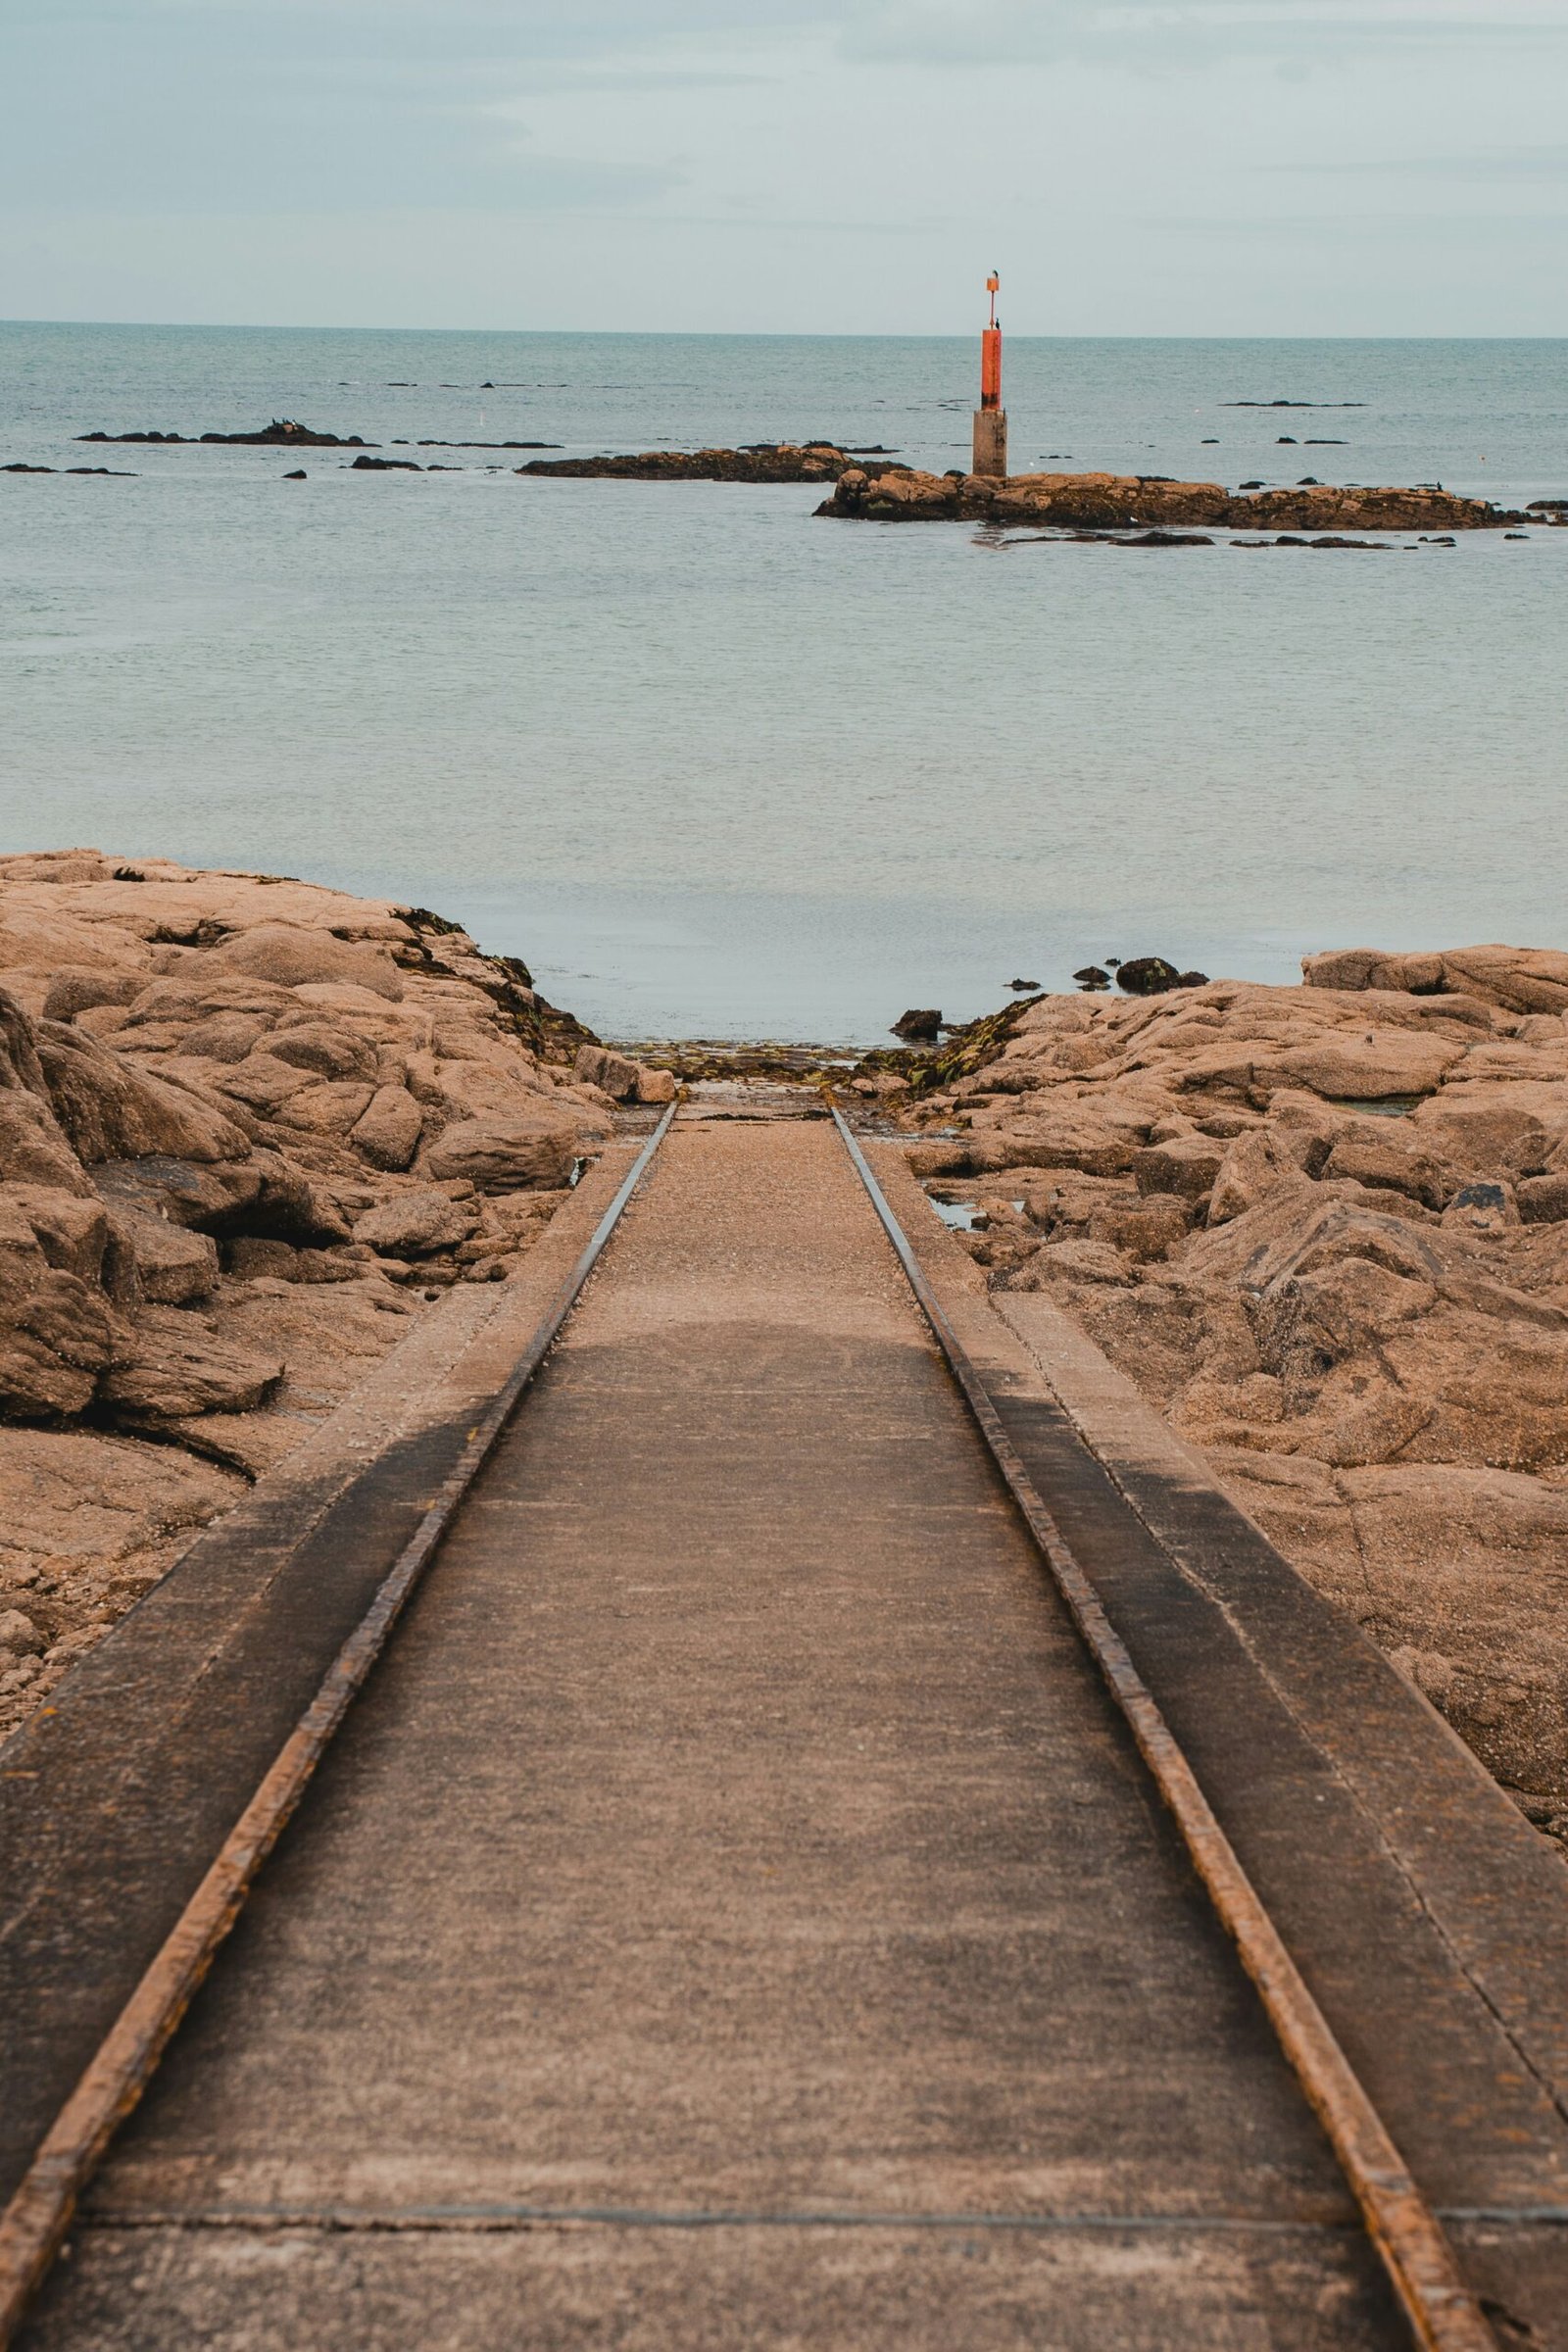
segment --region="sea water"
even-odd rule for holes
[[[567,454],[832,436],[938,469],[965,464],[979,352],[975,340],[394,333],[0,325],[0,462],[122,466],[132,479],[0,473],[0,844],[10,850],[74,844],[303,876],[433,906],[529,962],[542,989],[612,1037],[695,1035],[875,1042],[914,1003],[962,1018],[998,1003],[1014,977],[1061,987],[1080,964],[1153,952],[1212,973],[1290,980],[1303,952],[1361,942],[1398,949],[1494,939],[1563,946],[1568,528],[1364,552],[1214,546],[1141,550],[948,525],[814,520],[817,488],[536,480],[514,472],[526,454],[391,443],[554,441]],[[1568,343],[1010,340],[1005,361],[1013,469],[1103,467],[1226,481],[1437,482],[1514,505],[1568,493]],[[341,451],[79,446],[89,429],[245,430],[286,415],[456,471],[356,475]]]

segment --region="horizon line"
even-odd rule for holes
[[[576,327],[485,325],[479,326],[398,325],[338,322],[329,325],[282,320],[131,319],[0,316],[0,327],[74,327],[127,331],[198,331],[244,333],[507,336],[597,339],[812,341],[968,342],[984,325],[944,330]],[[1069,343],[1140,342],[1419,344],[1428,343],[1568,343],[1568,329],[1559,334],[1535,332],[1490,333],[1457,331],[1383,334],[1339,330],[1329,333],[1294,333],[1121,330],[1094,332],[1047,332],[1005,329],[1011,342]]]

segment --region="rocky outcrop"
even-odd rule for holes
[[[605,478],[646,481],[702,480],[741,483],[815,482],[840,476],[857,465],[855,456],[834,443],[789,444],[758,445],[741,449],[711,449],[693,452],[660,451],[587,458],[533,461],[515,469],[520,474],[568,478]]]
[[[1568,1012],[1568,953],[1550,950],[1524,951],[1496,944],[1435,953],[1392,954],[1370,949],[1341,950],[1310,956],[1301,965],[1307,986],[1345,991],[1364,990],[1449,997],[1522,1015],[1539,1014],[1554,1017]]]
[[[832,494],[816,511],[819,515],[850,519],[964,521],[1091,532],[1148,530],[1150,526],[1191,526],[1335,534],[1349,529],[1434,533],[1516,525],[1528,519],[1522,514],[1435,489],[1314,485],[1234,492],[1219,484],[1108,473],[1015,475],[1002,483],[984,476],[931,473],[907,468],[882,472],[846,463]]]
[[[357,434],[343,436],[316,430],[293,419],[272,419],[268,426],[247,432],[225,433],[211,431],[191,435],[154,430],[135,430],[112,434],[99,429],[76,436],[77,440],[88,443],[312,447],[375,447]]]
[[[577,1165],[599,1151],[612,1126],[605,1096],[574,1079],[571,1060],[587,1034],[541,1000],[520,962],[483,956],[470,937],[427,912],[301,884],[75,852],[0,859],[0,1481],[9,1516],[0,1533],[0,1609],[49,1593],[43,1649],[16,1653],[0,1637],[0,1737],[144,1584],[66,1565],[73,1509],[94,1519],[108,1465],[133,1465],[141,1494],[153,1493],[138,1441],[155,1438],[167,1492],[211,1517],[248,1474],[276,1461],[427,1303],[456,1282],[504,1279],[542,1231]],[[48,1464],[37,1538],[17,1536],[13,1496]],[[131,1548],[167,1565],[163,1521],[147,1520]],[[185,1476],[192,1454],[211,1455],[238,1474]]]
[[[998,1287],[1048,1290],[1195,1444],[1287,1553],[1365,1624],[1540,1820],[1568,1820],[1568,1637],[1554,1598],[1568,1570],[1568,955],[1493,946],[1415,956],[1356,950],[1308,959],[1300,989],[1219,981],[1136,1004],[1100,996],[1047,997],[977,1026],[984,1050],[967,1052],[961,1035],[922,1072],[903,1121],[914,1131],[958,1129],[912,1145],[911,1162],[938,1197],[962,1201],[977,1222],[958,1237]]]

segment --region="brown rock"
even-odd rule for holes
[[[1136,1264],[1161,1260],[1185,1238],[1193,1222],[1194,1207],[1191,1200],[1172,1193],[1152,1193],[1128,1207],[1101,1212],[1090,1219],[1091,1239],[1108,1243]]]
[[[221,1231],[261,1199],[264,1186],[263,1170],[253,1162],[200,1165],[169,1155],[148,1155],[137,1158],[103,1162],[90,1169],[91,1180],[101,1198],[114,1205],[166,1219],[194,1231]]]
[[[506,1117],[465,1120],[448,1127],[422,1154],[430,1175],[439,1179],[467,1179],[481,1192],[498,1193],[538,1188],[560,1188],[567,1183],[586,1140],[578,1121],[544,1109]]]
[[[144,986],[144,976],[137,972],[119,972],[103,967],[68,965],[58,968],[50,980],[40,1007],[43,1019],[68,1023],[83,1010],[101,1005],[127,1006]]]
[[[1433,1094],[1447,1072],[1463,1056],[1464,1047],[1403,1031],[1385,1029],[1360,1038],[1329,1035],[1276,1053],[1258,1054],[1253,1082],[1264,1091],[1279,1085],[1302,1087],[1319,1096],[1335,1101],[1364,1101]]]
[[[240,932],[208,951],[203,960],[208,971],[253,977],[287,989],[308,983],[339,981],[362,987],[393,1003],[403,999],[403,980],[387,950],[370,944],[337,939],[327,930],[266,922]]]
[[[1553,1145],[1568,1122],[1568,1100],[1558,1102],[1553,1089],[1533,1087],[1527,1083],[1486,1082],[1447,1085],[1434,1099],[1418,1105],[1411,1119],[1421,1145],[1454,1163],[1468,1176],[1509,1177],[1544,1172]]]
[[[1208,1204],[1207,1224],[1213,1227],[1247,1214],[1271,1193],[1283,1177],[1295,1171],[1295,1162],[1282,1152],[1278,1138],[1264,1130],[1246,1134],[1229,1143],[1215,1178]]]
[[[1107,1241],[1085,1238],[1053,1243],[1040,1248],[1014,1286],[1024,1290],[1048,1288],[1054,1279],[1097,1284],[1125,1285],[1133,1279],[1128,1258]]]
[[[1336,1141],[1322,1172],[1327,1179],[1350,1179],[1368,1188],[1399,1191],[1433,1208],[1440,1210],[1461,1181],[1457,1168],[1432,1155],[1402,1135],[1373,1136],[1355,1129]],[[1403,1123],[1391,1121],[1382,1123],[1391,1129]]]
[[[983,1130],[976,1119],[976,1138],[985,1133],[987,1163],[997,1165],[1075,1168],[1092,1175],[1108,1176],[1130,1170],[1147,1139],[1151,1117],[1139,1106],[1072,1104],[1058,1111],[1034,1109],[1000,1120],[988,1120]]]
[[[189,1304],[210,1297],[217,1286],[220,1268],[217,1245],[210,1237],[142,1210],[118,1206],[109,1213],[116,1237],[133,1261],[141,1297],[168,1305]]]
[[[1560,1667],[1560,1619],[1556,1597],[1568,1566],[1568,1495],[1534,1477],[1491,1467],[1425,1464],[1346,1470],[1338,1481],[1353,1514],[1360,1589],[1357,1607],[1399,1662],[1496,1774],[1518,1788],[1568,1790],[1568,1715]]]
[[[1140,1191],[1146,1194],[1174,1194],[1193,1201],[1210,1192],[1226,1153],[1222,1143],[1201,1134],[1181,1134],[1135,1152],[1130,1164]]]
[[[647,1105],[662,1105],[675,1101],[678,1090],[677,1080],[671,1070],[643,1066],[638,1069],[636,1085],[636,1101]],[[901,1082],[893,1080],[888,1087],[879,1091],[902,1091]]]
[[[75,1274],[52,1268],[14,1194],[0,1191],[0,1411],[12,1415],[56,1415],[79,1413],[91,1399],[98,1374],[113,1360],[117,1342],[116,1323],[101,1290]]]
[[[355,1244],[343,1249],[299,1247],[279,1240],[241,1235],[223,1245],[221,1253],[224,1269],[242,1280],[279,1280],[295,1283],[343,1283],[363,1278],[370,1261],[370,1252]]]
[[[636,1096],[640,1066],[629,1057],[600,1046],[583,1046],[576,1055],[572,1074],[578,1082],[597,1087],[613,1101],[626,1101]]]
[[[408,1169],[419,1145],[424,1117],[419,1105],[401,1083],[379,1086],[366,1109],[350,1131],[350,1142],[372,1166],[387,1170]]]
[[[309,1134],[347,1137],[369,1107],[375,1089],[363,1083],[315,1081],[287,1098],[276,1113],[279,1125]]]
[[[86,1195],[91,1190],[81,1165],[46,1101],[19,1088],[0,1090],[0,1182],[14,1182]]]
[[[270,1023],[264,1013],[232,1010],[213,1013],[193,1024],[182,1036],[179,1050],[183,1056],[228,1064],[239,1063],[268,1033]],[[145,1027],[139,1033],[145,1043]]]
[[[27,1222],[49,1267],[74,1275],[85,1283],[96,1284],[101,1280],[109,1235],[109,1221],[100,1202],[60,1188],[10,1184],[5,1195]]]
[[[79,1159],[90,1162],[163,1153],[203,1163],[242,1158],[250,1149],[248,1136],[214,1105],[131,1068],[121,1056],[72,1025],[44,1022],[38,1028],[38,1052],[54,1109]]]
[[[278,1059],[328,1080],[374,1080],[377,1069],[376,1050],[348,1025],[313,1018],[279,1023],[269,1038],[268,1051]]]
[[[457,1201],[437,1189],[401,1192],[356,1219],[352,1238],[381,1254],[404,1258],[420,1256],[454,1247],[466,1240],[478,1224],[478,1213],[466,1203]]]
[[[1568,955],[1554,951],[1491,944],[1422,956],[1393,955],[1371,949],[1348,950],[1302,959],[1303,980],[1307,986],[1345,990],[1404,989],[1422,993],[1464,993],[1487,1004],[1521,1013],[1559,1013],[1568,1008]]]
[[[8,1654],[11,1658],[40,1654],[47,1646],[46,1639],[32,1620],[15,1607],[0,1608],[0,1651]]]
[[[1514,1189],[1520,1216],[1527,1223],[1544,1223],[1568,1219],[1568,1171],[1521,1179]]]
[[[281,1383],[284,1365],[217,1337],[198,1315],[176,1309],[154,1307],[139,1322],[128,1356],[105,1376],[99,1387],[99,1399],[120,1417],[160,1422],[215,1411],[252,1410]]]

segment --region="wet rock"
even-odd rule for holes
[[[842,446],[832,443],[794,444],[780,443],[738,449],[715,449],[693,452],[661,451],[574,459],[535,460],[516,468],[519,474],[568,478],[604,478],[647,481],[703,480],[733,482],[808,482],[858,473],[861,486],[866,478]]]
[[[1477,1181],[1461,1186],[1444,1211],[1442,1221],[1445,1226],[1477,1233],[1495,1233],[1522,1221],[1512,1186],[1500,1181]]]
[[[99,429],[76,436],[79,442],[97,443],[180,445],[198,442],[205,445],[265,446],[363,447],[363,437],[357,434],[344,437],[316,430],[296,420],[273,418],[267,427],[249,432],[229,433],[207,431],[195,436],[148,429],[112,434]]]
[[[942,1023],[942,1015],[939,1008],[909,1008],[905,1011],[891,1027],[891,1033],[909,1043],[933,1043],[937,1041]]]
[[[1110,984],[1110,974],[1098,965],[1091,964],[1076,971],[1072,978],[1086,991],[1097,991],[1107,989]]]
[[[1118,986],[1129,993],[1137,995],[1152,995],[1165,992],[1179,985],[1180,976],[1175,966],[1160,956],[1145,956],[1131,959],[1121,964],[1117,973]]]

